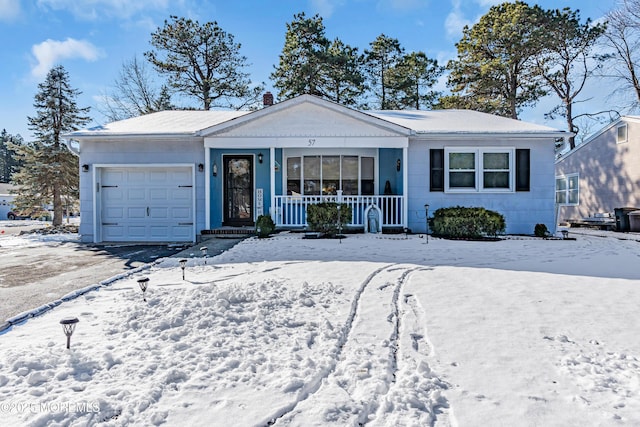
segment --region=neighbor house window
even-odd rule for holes
[[[445,190],[452,192],[497,192],[514,191],[514,156],[515,150],[510,148],[446,148],[444,152],[444,162]],[[437,159],[439,152],[434,151],[430,154],[432,165],[432,180],[439,175],[438,170],[440,165]],[[437,181],[431,185],[431,191],[437,191]]]
[[[570,175],[556,177],[556,203],[563,205],[579,205],[579,174],[572,174]]]
[[[287,194],[292,195],[300,194],[309,195],[336,195],[338,190],[342,190],[344,195],[374,195],[374,157],[344,156],[329,156],[317,155],[315,156],[291,157],[287,158]]]
[[[618,143],[622,143],[627,142],[627,124],[624,124],[617,127],[617,133],[616,142]]]

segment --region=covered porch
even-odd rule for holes
[[[307,228],[307,210],[310,205],[326,202],[340,202],[348,205],[352,212],[352,220],[344,226],[354,228],[365,227],[368,212],[373,211],[381,228],[407,226],[408,140],[410,129],[312,96],[304,95],[271,106],[204,131],[205,169],[209,171],[206,190],[207,224],[212,228],[236,223],[249,227],[260,215],[270,214],[277,228]]]

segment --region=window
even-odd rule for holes
[[[287,169],[287,194],[292,195],[300,194],[309,195],[336,195],[338,190],[342,190],[344,195],[374,195],[374,157],[344,156],[318,156],[289,157],[286,159]]]
[[[617,131],[616,140],[617,143],[622,143],[627,142],[627,124],[624,124],[617,127]]]
[[[294,194],[301,194],[300,180],[301,178],[301,157],[292,157],[287,159],[287,194],[291,195]]]
[[[449,179],[449,189],[476,189],[476,152],[450,152],[448,155],[449,163],[448,167]]]
[[[445,154],[444,174],[446,191],[455,192],[509,192],[514,190],[514,154],[515,150],[502,148],[485,148],[481,149],[463,148],[449,148],[444,150]],[[432,189],[435,183],[437,189],[438,165],[434,158],[438,153],[431,152],[432,166]],[[434,170],[434,163],[437,168]]]
[[[556,203],[563,205],[579,205],[579,174],[572,174],[570,175],[556,177]]]
[[[360,172],[361,170],[361,195],[374,195],[374,157],[361,157],[360,161],[361,165]]]

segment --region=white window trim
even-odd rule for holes
[[[515,147],[485,147],[481,148],[473,147],[445,147],[444,160],[444,181],[446,193],[511,193],[515,192]],[[449,153],[475,153],[475,187],[463,188],[450,188],[449,177]],[[484,174],[483,153],[509,153],[509,188],[484,188]]]
[[[563,203],[555,202],[560,206],[578,206],[580,202],[580,186],[579,173],[574,173],[570,174],[556,176],[556,187],[555,192],[556,196],[559,191],[557,188],[557,181],[561,179],[565,180],[566,186],[564,191],[565,193],[565,199],[568,202]],[[577,176],[578,180],[578,185],[575,191],[577,192],[577,203],[569,203],[570,198],[569,197],[570,191],[573,191],[569,187],[569,179]]]
[[[626,143],[628,140],[628,127],[626,123],[620,125],[616,127],[616,142],[617,144]],[[625,135],[624,139],[620,139],[619,134],[621,128],[625,128]]]

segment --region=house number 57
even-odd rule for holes
[[[314,146],[316,141],[316,139],[309,139],[308,142],[308,146]]]

